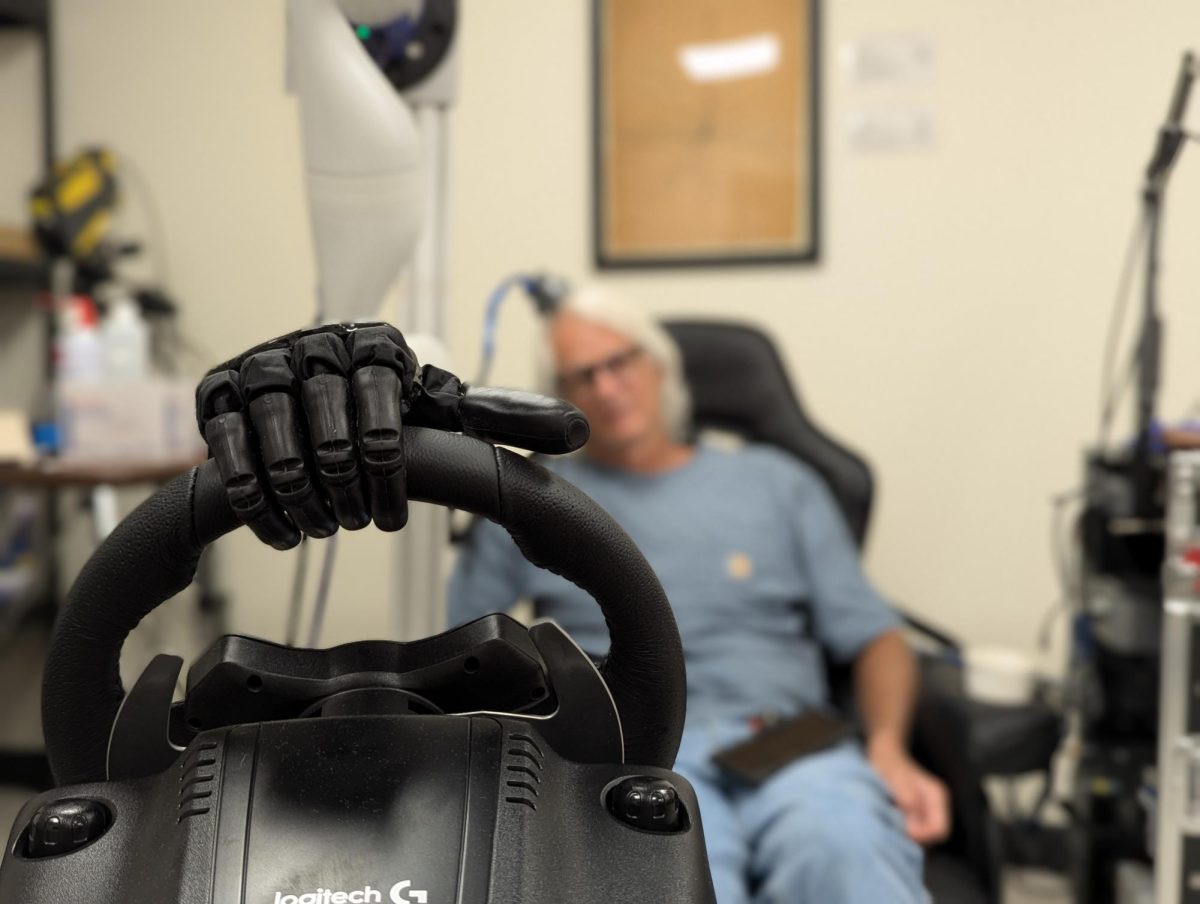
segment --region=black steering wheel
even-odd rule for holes
[[[530,562],[566,577],[593,596],[601,607],[610,632],[611,652],[599,669],[610,690],[622,722],[628,762],[670,769],[678,749],[685,715],[685,674],[681,641],[670,606],[656,575],[631,539],[607,513],[573,485],[518,455],[464,435],[406,426],[407,490],[409,498],[464,509],[504,525]],[[54,631],[46,664],[43,691],[43,725],[47,751],[56,782],[64,784],[104,781],[109,735],[125,693],[119,675],[120,651],[127,636],[143,617],[192,582],[201,550],[239,525],[213,460],[169,482],[124,520],[92,555],[76,581]]]

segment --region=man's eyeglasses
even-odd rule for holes
[[[619,379],[626,378],[632,366],[640,357],[643,351],[640,346],[634,345],[603,360],[591,365],[575,369],[559,374],[556,379],[559,393],[563,395],[570,395],[591,389],[600,373],[607,372]]]

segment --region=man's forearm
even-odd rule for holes
[[[906,744],[910,720],[916,696],[918,679],[915,659],[900,630],[892,630],[878,637],[859,654],[854,665],[856,698],[866,731],[868,748],[892,748],[902,750]]]

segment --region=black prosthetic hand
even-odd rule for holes
[[[556,455],[581,448],[589,436],[588,423],[580,411],[564,401],[521,391],[470,388],[451,373],[429,365],[421,366],[399,331],[388,324],[337,324],[293,333],[255,347],[210,371],[197,388],[197,416],[200,429],[217,464],[233,509],[262,541],[280,550],[294,547],[303,535],[327,538],[340,527],[357,530],[372,522],[386,531],[402,529],[408,518],[403,425],[462,432],[483,440]]]

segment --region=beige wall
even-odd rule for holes
[[[1050,495],[1077,484],[1082,444],[1094,435],[1103,333],[1135,208],[1136,182],[1168,98],[1183,47],[1200,45],[1200,9],[1187,0],[1137,8],[1124,2],[987,3],[953,0],[898,3],[861,1],[825,3],[823,263],[816,267],[601,275],[658,312],[741,316],[772,327],[817,417],[872,459],[881,491],[867,560],[872,575],[894,598],[975,641],[1032,645],[1038,620],[1057,595],[1049,548]],[[583,4],[526,2],[467,3],[462,101],[456,139],[458,312],[467,313],[499,274],[514,267],[547,264],[586,279],[590,273],[588,21]],[[1163,412],[1176,415],[1200,395],[1200,368],[1188,348],[1200,325],[1200,202],[1200,149],[1190,147],[1172,186],[1162,290],[1169,324]],[[837,48],[864,35],[924,32],[936,41],[938,75],[929,90],[869,91],[852,87],[837,66]],[[857,105],[894,99],[928,99],[937,114],[937,143],[931,152],[868,156],[849,150],[847,115]],[[514,305],[506,314],[497,377],[520,382],[531,374],[520,350],[534,329],[527,311]],[[470,355],[479,332],[477,319],[461,319],[459,353]]]
[[[881,485],[868,562],[872,575],[894,598],[971,639],[1031,646],[1040,616],[1057,595],[1049,550],[1049,496],[1078,482],[1081,448],[1094,431],[1103,333],[1143,166],[1184,45],[1200,46],[1200,14],[1193,0],[1159,0],[1151,7],[1118,0],[826,2],[824,58],[823,261],[817,266],[600,275],[658,312],[740,316],[772,327],[818,418],[872,459]],[[103,141],[133,156],[153,186],[166,223],[173,285],[185,307],[185,328],[216,358],[305,321],[311,311],[312,260],[302,199],[295,107],[282,91],[283,25],[281,1],[60,0],[63,146]],[[474,369],[482,301],[497,278],[519,267],[551,267],[577,279],[590,278],[589,23],[585,0],[468,0],[464,4],[461,98],[454,121],[454,352],[463,371]],[[1169,321],[1163,412],[1178,415],[1200,392],[1191,338],[1200,334],[1200,150],[1188,148],[1172,188],[1162,289]],[[864,36],[899,31],[927,34],[937,43],[937,75],[930,87],[907,91],[854,89],[837,68],[837,48]],[[386,631],[387,543],[372,533],[344,542],[331,641]],[[241,537],[223,543],[228,580],[239,590],[236,628],[280,636],[290,563]],[[845,136],[850,109],[897,98],[928,102],[937,114],[937,142],[930,151],[875,156],[853,153]],[[504,314],[496,376],[501,383],[526,383],[533,317],[515,303]],[[0,43],[4,104],[35,123],[18,90],[22,51]],[[0,164],[18,177],[25,158],[4,128]],[[12,209],[16,181],[0,180],[0,217]]]

